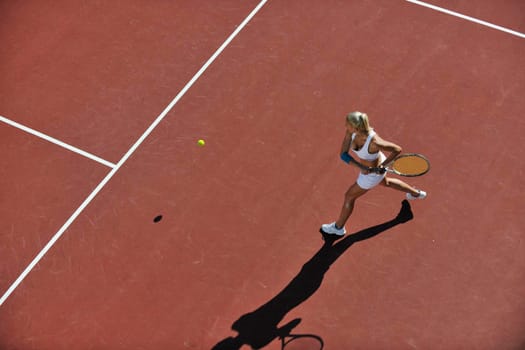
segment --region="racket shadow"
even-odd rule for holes
[[[333,263],[349,248],[355,243],[371,238],[397,225],[412,220],[413,216],[410,205],[407,200],[403,200],[400,211],[395,218],[384,223],[357,232],[338,241],[331,235],[323,234],[324,244],[314,255],[311,259],[305,263],[300,271],[282,291],[269,301],[255,310],[243,315],[233,323],[231,328],[239,334],[235,337],[227,337],[215,345],[211,350],[238,350],[244,345],[248,345],[255,349],[261,349],[277,338],[282,339],[292,336],[291,331],[301,322],[300,318],[295,319],[280,327],[278,326],[288,312],[305,301],[319,289],[325,274]],[[319,340],[323,344],[322,338],[316,335],[308,335]]]
[[[281,349],[284,350],[300,349],[303,350],[323,350],[324,346],[324,342],[321,337],[313,334],[290,334],[286,337],[280,338],[281,342]]]

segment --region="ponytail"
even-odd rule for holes
[[[363,132],[367,133],[369,132],[371,128],[369,124],[369,120],[367,115],[368,114],[357,111],[348,114],[346,118],[348,123],[349,123],[357,129]]]

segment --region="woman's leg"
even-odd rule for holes
[[[345,194],[344,203],[339,217],[335,224],[338,229],[343,227],[353,211],[355,200],[359,197],[366,193],[368,190],[362,188],[355,182],[347,191]]]
[[[389,187],[403,192],[410,193],[412,196],[417,197],[420,195],[419,191],[413,187],[407,184],[401,180],[396,178],[392,178],[386,177],[382,180],[381,184],[387,187]]]

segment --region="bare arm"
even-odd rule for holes
[[[383,167],[390,163],[402,152],[402,148],[398,145],[389,141],[387,141],[376,135],[374,138],[373,142],[375,147],[377,147],[378,151],[382,151],[388,153],[388,155],[386,159],[378,166]]]
[[[368,171],[371,170],[367,167],[363,165],[348,154],[348,152],[350,148],[352,140],[352,135],[348,132],[346,132],[341,148],[340,155],[341,159],[347,163],[348,164],[352,164],[356,166],[360,169],[363,170]]]
[[[341,148],[340,154],[348,153],[348,151],[349,151],[352,139],[352,135],[347,131],[345,134],[345,135]]]

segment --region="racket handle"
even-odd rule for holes
[[[373,168],[373,172],[380,174],[384,174],[387,170],[388,169],[382,166],[378,166],[380,167],[375,167]]]

